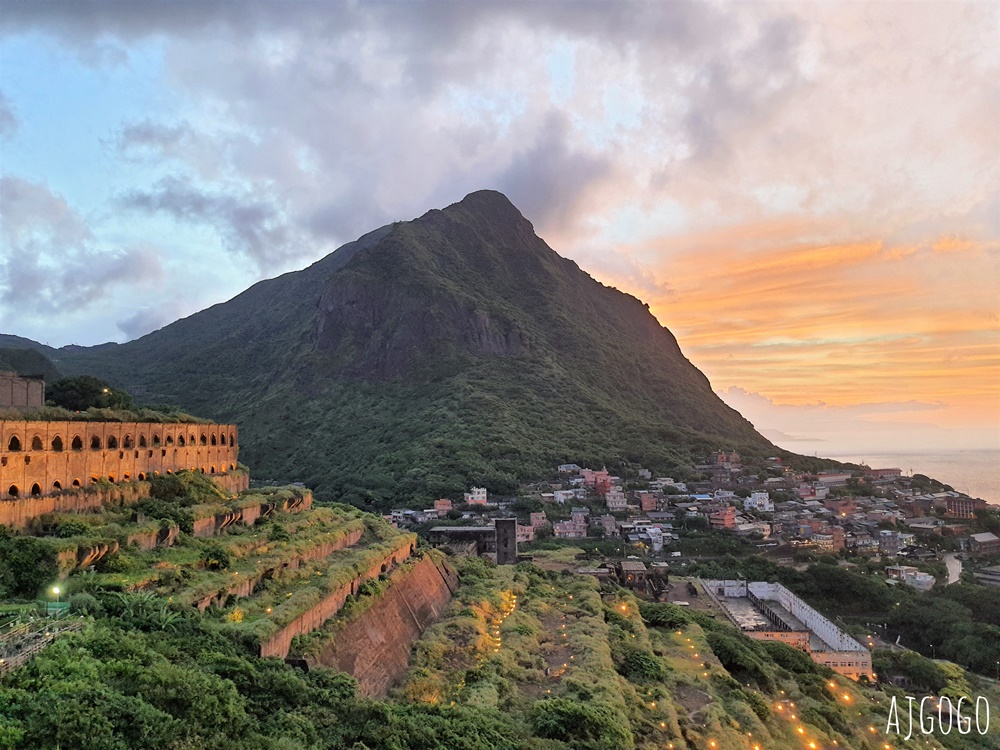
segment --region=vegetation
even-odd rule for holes
[[[121,346],[59,349],[60,366],[73,373],[91,373],[154,400],[175,400],[196,413],[240,423],[242,456],[263,476],[305,481],[321,499],[345,501],[371,510],[459,495],[472,484],[485,485],[492,493],[513,494],[520,479],[547,475],[553,465],[567,460],[618,469],[638,463],[679,478],[690,476],[690,466],[720,446],[735,448],[753,465],[774,454],[815,469],[832,462],[793,456],[777,449],[716,397],[705,377],[684,358],[671,334],[662,328],[639,300],[602,285],[547,247],[503,195],[479,192],[444,211],[376,231],[305,270],[260,283],[235,298]],[[362,300],[356,312],[344,300]],[[378,321],[373,330],[360,320]]]
[[[744,578],[780,582],[821,611],[834,612],[859,635],[871,634],[877,624],[880,634],[888,641],[899,639],[906,646],[923,655],[948,659],[982,675],[994,676],[1000,654],[1000,591],[979,584],[963,583],[922,592],[903,586],[891,586],[880,576],[835,565],[814,564],[802,571],[772,563],[761,557],[728,558],[692,564],[684,569],[686,573],[709,578]]]

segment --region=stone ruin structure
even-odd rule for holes
[[[0,372],[0,408],[32,409],[42,407],[44,403],[44,395],[45,387],[43,378],[39,377],[21,376],[13,372]]]
[[[147,422],[35,421],[0,421],[0,524],[22,525],[16,520],[46,512],[59,512],[63,508],[58,500],[40,504],[38,512],[9,507],[36,498],[61,497],[76,489],[107,487],[107,483],[118,485],[145,480],[155,475],[176,473],[183,470],[198,471],[210,476],[228,491],[235,493],[247,488],[250,476],[244,471],[238,471],[238,428],[233,424],[161,423]],[[66,502],[66,509],[79,510],[80,501]]]

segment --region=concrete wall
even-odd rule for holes
[[[42,407],[44,403],[44,381],[40,378],[25,378],[11,372],[1,372],[0,377],[0,408],[6,408],[10,407],[22,409],[30,409]]]
[[[150,486],[148,482],[133,482],[128,484],[94,486],[57,495],[20,498],[16,500],[0,500],[0,524],[18,529],[23,528],[35,517],[50,513],[84,513],[98,510],[104,507],[118,507],[131,504],[149,496]]]
[[[316,630],[337,613],[346,601],[347,596],[354,594],[360,584],[383,573],[394,564],[408,558],[416,544],[415,535],[407,535],[400,539],[395,549],[386,555],[349,583],[337,589],[261,644],[260,653],[261,657],[271,657],[286,658],[293,638]]]
[[[63,490],[91,485],[103,480],[114,482],[141,481],[150,476],[186,470],[200,470],[209,475],[220,476],[235,470],[238,458],[238,431],[235,425],[107,422],[1,421],[0,426],[0,501],[47,495]],[[242,474],[244,486],[248,479]]]
[[[402,580],[395,581],[371,607],[346,625],[319,654],[306,660],[309,666],[321,665],[349,673],[358,680],[360,694],[367,697],[382,697],[404,677],[408,668],[412,645],[445,610],[458,584],[457,573],[444,561],[437,563],[429,556],[424,556]]]
[[[261,581],[269,576],[278,574],[274,569],[269,569],[256,576],[243,577],[241,581],[228,588],[199,600],[195,605],[200,611],[204,611],[213,604],[223,607],[229,595],[244,596],[250,596]],[[335,551],[352,547],[359,541],[364,532],[364,527],[354,530],[338,541],[318,545],[307,550],[300,556],[282,565],[283,569],[294,570],[304,563],[312,560],[326,558]]]

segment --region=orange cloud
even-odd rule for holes
[[[780,404],[807,404],[819,401],[842,405],[915,400],[942,405],[931,417],[936,424],[1000,426],[1000,279],[995,245],[951,237],[924,244],[891,246],[876,237],[860,242],[834,244],[822,240],[831,227],[798,221],[765,223],[661,239],[641,246],[615,248],[621,254],[661,258],[652,275],[672,293],[647,298],[660,321],[674,332],[686,354],[721,391],[736,386],[760,393]],[[628,280],[605,274],[603,280],[629,290]],[[816,243],[795,239],[804,236],[817,237]]]

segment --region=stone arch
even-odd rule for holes
[[[116,481],[115,477],[113,474],[109,474],[108,477],[108,481],[112,482],[110,483],[115,483]]]
[[[21,443],[19,439],[16,435],[12,435],[8,443],[8,451],[21,451]]]
[[[107,449],[118,449],[118,440],[116,436],[112,434],[107,440]]]
[[[17,485],[12,485],[9,486],[7,493],[9,496],[15,498],[19,496],[20,491]]]
[[[235,443],[233,434],[231,433],[229,437],[229,447],[233,447]]]
[[[32,437],[31,448],[34,451],[40,451],[44,450],[43,440],[37,435]]]
[[[58,480],[53,483],[53,489],[57,490],[61,490],[62,488],[61,484]]]
[[[174,444],[174,440],[172,436],[168,435],[167,434],[166,441],[166,445],[172,445]]]
[[[146,448],[147,446],[147,442],[146,438],[144,434],[140,434],[139,438],[139,442],[138,444],[140,448]]]
[[[183,447],[186,445],[185,437],[182,435],[180,435],[177,440],[177,445]]]
[[[134,447],[133,437],[127,433],[123,441],[123,448],[130,449]]]
[[[81,487],[82,483],[80,479],[75,477],[72,483],[72,486],[77,488]]]
[[[154,447],[159,445],[161,441],[160,438],[159,434],[154,433],[152,438],[152,442]]]
[[[216,475],[216,466],[212,465],[210,468],[210,473],[214,475],[215,473]]]
[[[217,445],[217,437],[215,433],[212,433],[210,439],[210,443],[213,447]]]
[[[140,481],[144,481],[148,478],[144,472],[139,472],[138,476],[138,480]]]
[[[91,443],[90,444],[91,450],[101,450],[101,440],[99,436],[94,435],[91,439]]]
[[[73,439],[71,444],[71,448],[76,451],[79,451],[83,449],[83,442],[80,436],[76,435]]]
[[[205,468],[204,466],[199,468],[200,473],[205,474],[207,473],[206,466]]]
[[[191,446],[197,445],[196,444],[196,437],[194,433],[190,434],[189,442]]]
[[[30,489],[30,495],[34,497],[41,496],[42,492],[41,486],[37,483],[33,483]]]
[[[64,450],[63,442],[60,436],[57,435],[52,441],[51,446],[52,450],[56,452],[60,452]]]

